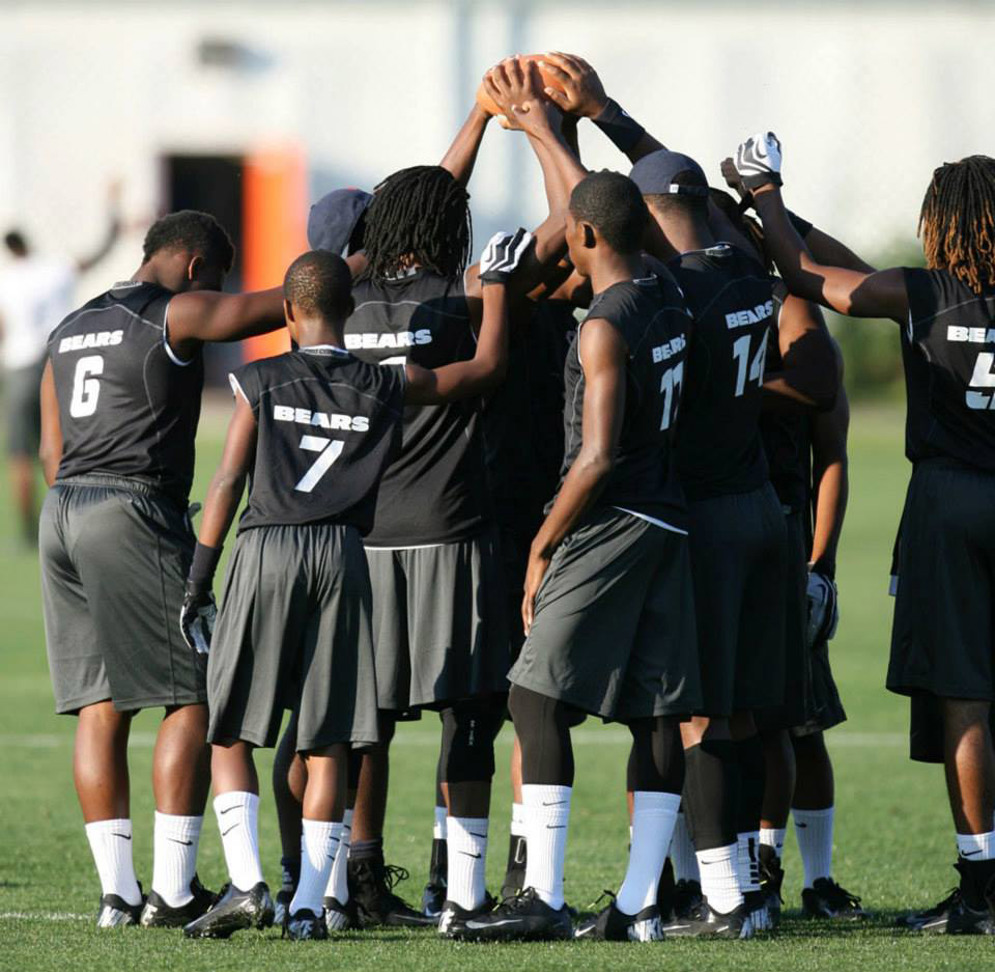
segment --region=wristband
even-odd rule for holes
[[[813,228],[812,223],[798,216],[789,210],[787,212],[788,217],[798,234],[804,240]]]
[[[816,561],[809,565],[810,572],[818,573],[832,582],[835,582],[835,561],[827,557],[821,557]]]
[[[627,114],[623,108],[615,101],[609,98],[604,109],[592,120],[620,151],[627,153],[636,145],[645,133],[645,128]]]
[[[212,587],[214,575],[222,553],[223,547],[209,547],[197,542],[187,579],[187,588],[188,592],[197,594],[209,592]]]

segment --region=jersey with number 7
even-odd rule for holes
[[[680,477],[689,501],[725,495],[750,492],[761,487],[770,478],[759,429],[762,388],[770,320],[774,310],[771,278],[758,262],[734,246],[723,244],[684,254],[667,264],[683,291],[694,320],[688,356],[683,412],[677,438],[677,460]]]

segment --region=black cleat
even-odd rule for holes
[[[323,900],[325,925],[328,932],[344,931],[358,928],[359,924],[356,912],[356,908],[351,898],[344,904],[334,897],[325,897]]]
[[[491,895],[487,894],[483,903],[476,908],[466,909],[451,901],[447,900],[442,907],[439,919],[438,930],[440,936],[447,938],[455,938],[459,937],[466,922],[488,914],[494,909],[496,902]]]
[[[599,941],[628,941],[639,942],[660,941],[664,938],[658,905],[652,905],[633,915],[625,914],[617,908],[613,895],[613,899],[610,904],[595,916],[589,918],[579,924],[574,933],[574,938]]]
[[[438,920],[412,908],[392,890],[396,885],[410,876],[406,869],[392,865],[385,865],[381,857],[370,857],[357,860],[350,858],[348,862],[348,874],[351,901],[355,903],[359,926],[365,928],[380,926],[405,927],[428,927],[436,925]]]
[[[760,886],[763,893],[771,929],[776,929],[780,923],[783,899],[781,893],[784,876],[784,872],[779,859],[774,848],[766,845],[760,845],[759,852]]]
[[[177,907],[169,906],[154,889],[150,893],[141,914],[141,925],[146,928],[157,927],[173,928],[182,927],[200,917],[208,911],[216,899],[216,895],[203,887],[196,874],[191,882],[190,891],[193,896],[189,902]]]
[[[509,851],[505,877],[501,889],[501,896],[502,900],[514,897],[523,890],[524,884],[527,860],[527,839],[523,836],[511,835],[509,845]]]
[[[750,915],[754,933],[767,932],[772,931],[774,926],[768,910],[766,897],[761,889],[744,892],[744,902]]]
[[[699,881],[683,879],[676,883],[673,893],[673,912],[675,919],[684,919],[696,916],[704,899]]]
[[[282,926],[285,922],[289,911],[289,907],[296,892],[296,887],[283,887],[277,893],[274,900],[274,924]]]
[[[947,896],[935,905],[930,908],[908,913],[896,921],[896,926],[913,931],[945,932],[948,919],[951,912],[961,906],[962,894],[959,887],[951,890]]]
[[[704,898],[691,916],[677,919],[664,925],[662,930],[664,937],[714,937],[732,939],[747,939],[753,937],[754,930],[750,910],[745,902],[728,914],[719,913],[711,908]]]
[[[101,896],[96,924],[96,928],[106,928],[130,926],[139,924],[142,916],[144,898],[136,905],[129,904],[116,894],[111,893]]]
[[[447,877],[448,861],[447,840],[433,839],[428,880],[422,895],[422,912],[428,917],[438,920],[447,897]]]
[[[237,931],[251,928],[262,929],[272,926],[274,917],[274,907],[267,884],[259,882],[251,890],[243,891],[230,884],[224,887],[215,904],[204,915],[184,926],[184,935],[194,938],[227,938]]]
[[[454,937],[467,941],[552,940],[568,940],[574,935],[568,910],[565,905],[555,910],[540,899],[534,888],[528,888],[514,898],[503,901],[500,906],[488,914],[464,922]]]
[[[328,935],[324,918],[307,909],[303,909],[294,914],[289,913],[283,925],[283,936],[293,940],[324,940]]]
[[[813,882],[813,887],[802,890],[803,914],[808,917],[824,919],[837,918],[852,920],[860,920],[868,917],[868,913],[860,906],[861,898],[849,892],[830,878],[820,878]]]
[[[671,859],[666,857],[658,885],[657,906],[661,921],[670,920],[674,913],[674,897],[676,889],[676,885],[673,867]]]

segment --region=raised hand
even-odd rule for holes
[[[749,195],[749,191],[745,186],[734,161],[730,156],[721,162],[720,169],[722,175],[727,185],[740,196],[741,199]]]
[[[608,98],[598,74],[588,62],[579,56],[557,52],[551,52],[543,55],[542,59],[538,62],[544,74],[556,80],[558,86],[546,85],[543,90],[545,95],[564,112],[581,117],[594,118],[602,112],[608,103]]]
[[[781,144],[773,132],[760,132],[750,137],[738,147],[735,158],[735,168],[740,177],[745,188],[752,191],[764,186],[781,186],[782,182],[780,171],[782,163]]]
[[[493,235],[485,249],[479,262],[480,280],[485,284],[495,283],[506,284],[532,242],[532,234],[520,227],[515,233],[499,232]]]
[[[561,118],[560,110],[543,96],[541,79],[534,63],[510,57],[499,63],[484,76],[483,85],[486,92],[500,108],[508,122],[505,127],[517,128],[537,136],[558,128]]]

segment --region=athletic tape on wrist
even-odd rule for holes
[[[605,107],[593,120],[602,132],[611,140],[613,144],[623,152],[627,152],[635,146],[645,133],[645,129],[629,115],[625,111],[617,102],[609,98]]]

